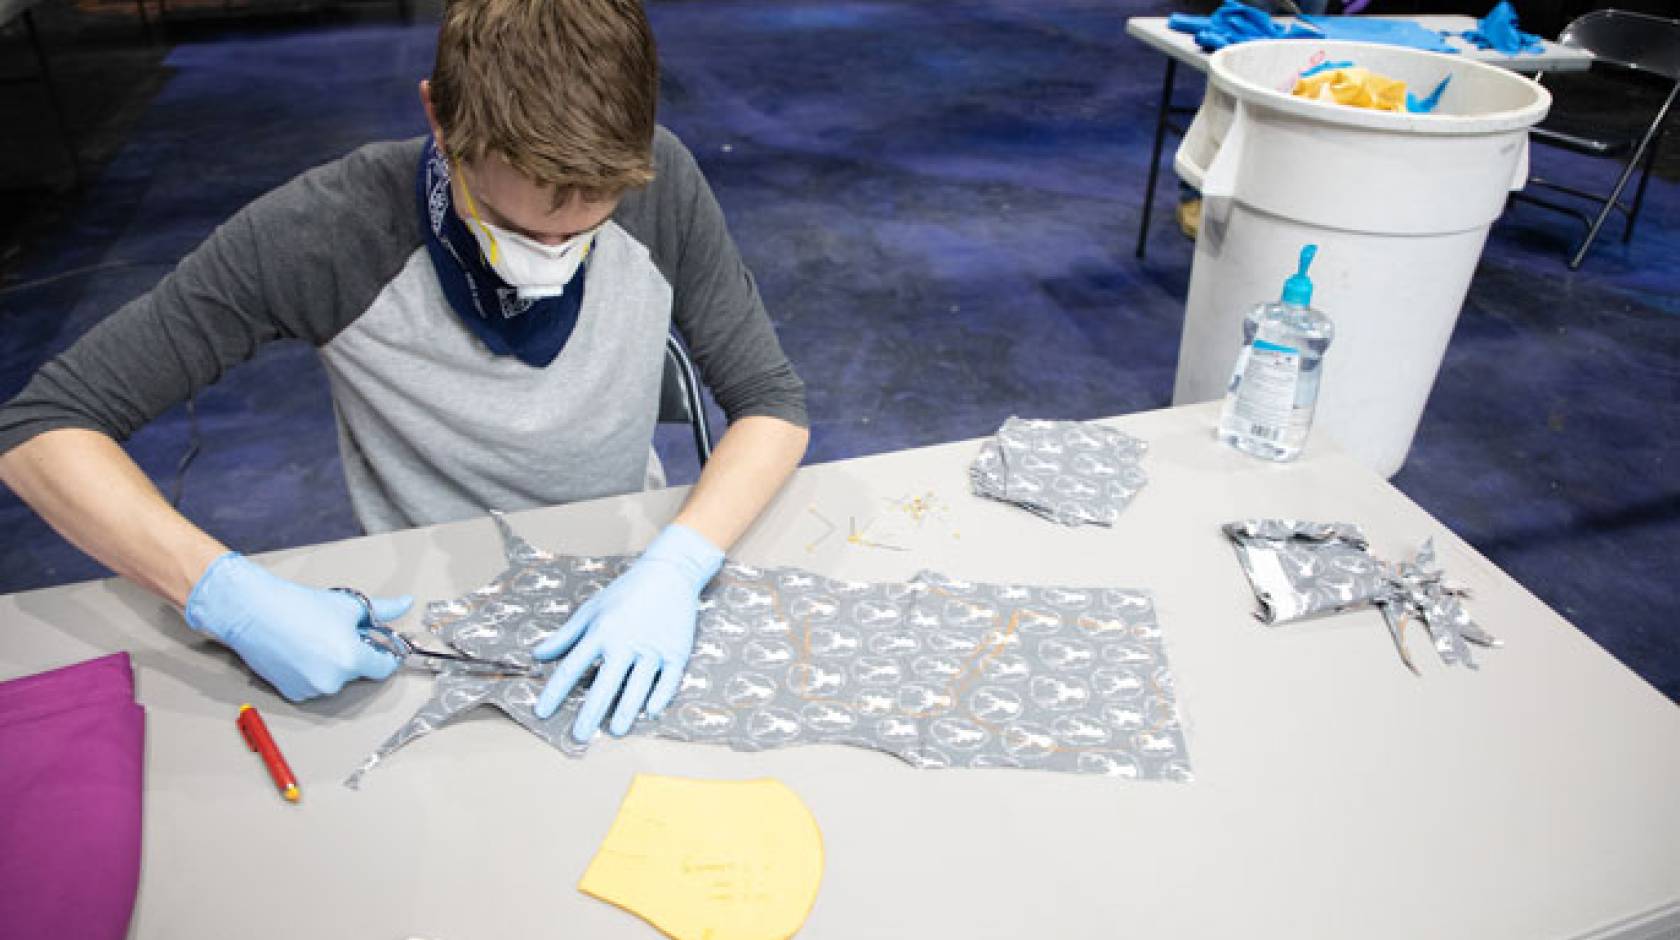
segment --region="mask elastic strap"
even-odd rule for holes
[[[492,231],[480,218],[464,176],[460,171],[460,167],[451,160],[450,164],[452,174],[458,174],[461,182],[461,189],[471,220],[477,224],[485,235],[490,245],[490,251],[489,262],[493,265],[499,261],[499,245]]]

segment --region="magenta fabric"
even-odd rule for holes
[[[132,667],[127,653],[119,653],[0,684],[0,935],[35,938],[124,938],[128,932],[139,878],[145,711],[134,700]]]

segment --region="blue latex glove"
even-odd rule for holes
[[[537,660],[551,660],[567,652],[539,697],[534,710],[539,718],[550,718],[591,665],[600,665],[573,725],[572,736],[578,743],[587,743],[597,731],[609,707],[617,700],[609,730],[617,737],[626,733],[643,709],[657,719],[679,690],[693,645],[700,592],[721,567],[725,554],[696,531],[677,524],[668,525],[625,572],[583,604],[561,629],[537,645],[532,652]]]
[[[356,627],[364,612],[362,605],[348,594],[301,586],[277,577],[236,552],[227,552],[212,563],[191,591],[184,612],[188,624],[228,645],[257,673],[293,702],[335,693],[356,677],[384,680],[397,669],[401,661],[364,643]],[[377,616],[383,621],[399,618],[412,605],[412,597],[372,599]]]
[[[1348,16],[1310,16],[1303,19],[1319,29],[1323,38],[1333,40],[1367,42],[1442,53],[1456,54],[1458,50],[1440,33],[1410,21]]]
[[[1450,73],[1441,80],[1430,94],[1420,99],[1409,91],[1406,96],[1406,103],[1408,112],[1415,113],[1432,113],[1439,103],[1451,80]]]
[[[1202,17],[1183,14],[1171,14],[1168,22],[1169,28],[1182,32],[1193,33],[1200,48],[1210,52],[1232,44],[1259,39],[1300,38],[1316,38],[1321,35],[1319,30],[1296,22],[1286,28],[1276,22],[1265,12],[1235,0],[1228,0],[1210,16]]]
[[[1477,28],[1461,33],[1466,40],[1482,49],[1492,49],[1508,55],[1543,52],[1545,46],[1540,36],[1520,31],[1518,27],[1517,13],[1507,0],[1502,0],[1484,17],[1478,21]]]

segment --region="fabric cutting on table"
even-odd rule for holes
[[[797,568],[757,568],[729,562],[702,595],[696,640],[680,693],[661,719],[638,721],[635,731],[671,739],[724,744],[746,751],[813,743],[842,744],[884,751],[916,767],[1015,767],[1149,779],[1190,780],[1190,765],[1152,596],[1142,591],[973,583],[925,572],[904,583],[840,581]],[[531,650],[629,565],[635,556],[558,556],[533,548],[498,518],[510,567],[490,583],[462,597],[429,605],[424,625],[451,647],[473,656],[532,665]],[[551,665],[534,677],[467,675],[442,667],[432,698],[349,777],[350,787],[396,750],[482,703],[493,705],[561,752],[576,757],[588,750],[568,733],[584,692],[577,689],[548,720],[533,711]]]
[[[1265,624],[1281,624],[1326,614],[1375,607],[1381,611],[1402,662],[1414,673],[1419,672],[1406,647],[1404,629],[1409,620],[1422,621],[1443,664],[1477,668],[1468,644],[1494,648],[1503,644],[1474,622],[1461,600],[1468,593],[1447,583],[1436,561],[1432,540],[1425,542],[1413,560],[1396,566],[1383,562],[1370,553],[1368,540],[1358,525],[1277,519],[1250,519],[1226,524],[1222,530],[1235,546],[1238,558],[1261,607],[1255,617]]]
[[[1063,525],[1097,524],[1110,527],[1149,479],[1140,465],[1148,444],[1117,430],[1086,422],[1033,420],[1010,417],[993,438],[984,442],[968,473],[974,494],[1023,508]]]

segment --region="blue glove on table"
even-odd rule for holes
[[[1488,14],[1479,20],[1475,29],[1460,33],[1466,40],[1481,49],[1492,49],[1507,55],[1544,52],[1544,42],[1539,36],[1521,31],[1518,27],[1517,13],[1507,0],[1501,0]]]
[[[1459,50],[1447,41],[1441,33],[1426,28],[1415,22],[1368,17],[1342,16],[1309,16],[1303,18],[1306,23],[1320,30],[1324,39],[1331,40],[1366,42],[1456,55]]]
[[[231,647],[247,665],[293,702],[338,692],[347,682],[357,678],[386,679],[397,669],[401,661],[364,643],[356,627],[365,611],[360,602],[347,594],[301,586],[275,576],[238,553],[229,552],[214,560],[191,591],[184,612],[189,625]],[[373,599],[374,611],[382,622],[400,617],[412,605],[412,597]]]
[[[1317,38],[1321,33],[1316,29],[1296,23],[1286,27],[1276,22],[1265,12],[1235,0],[1228,0],[1210,16],[1196,16],[1180,13],[1170,14],[1168,24],[1170,29],[1193,34],[1199,46],[1209,52],[1237,43],[1259,39],[1302,38]]]
[[[679,691],[694,640],[700,592],[721,567],[725,553],[695,531],[679,524],[668,525],[624,573],[581,606],[562,628],[533,648],[534,658],[547,661],[566,653],[539,697],[534,710],[539,718],[550,718],[591,665],[600,665],[572,728],[573,739],[585,744],[595,734],[613,701],[618,700],[609,729],[616,737],[626,733],[645,706],[650,717],[658,717]]]

